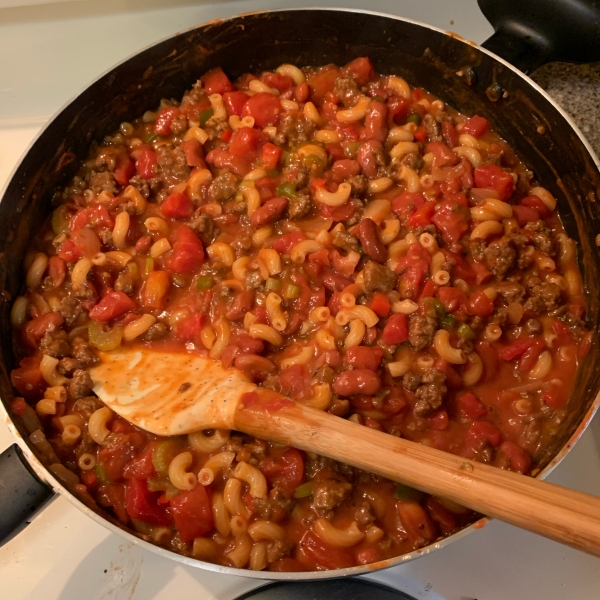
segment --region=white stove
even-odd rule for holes
[[[0,188],[39,129],[71,97],[109,67],[147,45],[181,30],[211,19],[259,9],[287,7],[285,1],[264,0],[210,3],[169,2],[165,0],[95,0],[22,7],[37,0],[0,0]],[[25,531],[0,549],[0,598],[8,600],[117,600],[178,599],[229,600],[262,584],[255,580],[217,574],[185,566],[136,547],[87,518],[62,497],[58,497],[34,519]],[[600,596],[600,560],[499,522],[492,522],[481,530],[416,561],[368,576],[423,600],[597,600]],[[368,4],[355,0],[321,2],[321,6],[341,6],[363,8],[400,15],[453,31],[480,43],[493,32],[473,0],[371,0]],[[600,496],[600,418],[596,418],[573,450],[548,479],[553,482]],[[0,422],[0,452],[14,442],[6,426]],[[293,6],[311,6],[312,1],[296,0]]]

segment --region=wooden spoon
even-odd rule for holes
[[[504,521],[600,557],[600,498],[469,460],[365,427],[295,402],[267,389],[257,387],[236,369],[226,370],[216,361],[193,354],[162,352],[132,349],[100,354],[101,364],[91,370],[95,392],[107,406],[132,423],[152,433],[165,436],[185,434],[211,428],[235,430],[325,456],[400,482],[428,493],[447,498],[473,510]]]

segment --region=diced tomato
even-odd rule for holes
[[[452,194],[445,199],[439,206],[438,210],[434,213],[431,219],[432,221],[440,231],[446,242],[451,243],[458,241],[469,229],[470,212],[468,207],[468,203],[465,196],[461,194]]]
[[[400,313],[396,313],[389,318],[382,332],[382,341],[387,345],[393,345],[405,342],[408,338],[408,320],[407,315]]]
[[[512,175],[495,165],[485,165],[474,169],[474,179],[475,187],[497,190],[501,200],[506,201],[510,198],[515,188],[514,181]]]
[[[489,130],[489,122],[484,118],[478,115],[474,115],[464,123],[462,128],[460,131],[461,134],[469,134],[477,138],[478,138]]]
[[[280,254],[289,254],[292,248],[298,243],[306,238],[305,234],[301,231],[285,234],[276,239],[273,244],[273,248]]]
[[[304,475],[304,462],[301,453],[297,450],[293,448],[289,448],[279,455],[269,455],[260,461],[258,467],[268,480],[271,485],[282,488],[286,494],[291,497],[298,486],[302,483]]]
[[[85,485],[88,491],[97,488],[99,481],[97,476],[94,471],[82,471],[79,476],[83,485]]]
[[[464,418],[474,420],[484,417],[487,413],[487,409],[472,392],[466,392],[457,397],[457,407],[459,415]]]
[[[311,100],[318,106],[322,106],[326,93],[332,91],[336,80],[340,76],[340,72],[337,67],[324,67],[309,77],[307,82],[311,91]]]
[[[548,208],[539,197],[534,195],[530,195],[521,199],[520,204],[527,207],[534,209],[539,214],[541,218],[545,218],[550,215],[550,211]]]
[[[202,145],[197,139],[190,139],[183,142],[181,146],[182,146],[188,166],[205,168],[204,154]]]
[[[233,92],[235,88],[227,76],[220,67],[211,70],[206,73],[200,78],[204,87],[208,95],[215,94],[219,94],[223,95],[228,92]]]
[[[378,316],[383,318],[388,316],[391,309],[391,304],[389,299],[387,295],[382,293],[375,293],[371,302],[370,307]]]
[[[346,353],[346,359],[348,363],[358,369],[368,369],[376,371],[381,364],[381,361],[383,357],[383,350],[378,347],[357,346],[348,349]]]
[[[423,195],[421,194],[409,192],[404,192],[392,201],[392,209],[395,214],[399,216],[410,216],[424,205],[426,201]]]
[[[38,400],[44,390],[47,386],[39,367],[41,360],[41,355],[23,358],[20,362],[20,366],[12,371],[10,375],[11,383],[19,392],[22,396],[30,400]]]
[[[472,262],[471,268],[475,274],[475,282],[480,285],[491,279],[492,275],[491,271],[483,264],[478,262]]]
[[[453,312],[467,305],[468,301],[468,297],[461,289],[452,287],[445,287],[438,288],[437,297],[444,306],[447,312]]]
[[[157,115],[154,126],[154,133],[161,135],[169,135],[171,132],[171,124],[175,118],[181,114],[179,109],[175,107],[167,107],[160,110]]]
[[[434,154],[433,167],[438,168],[454,165],[459,162],[459,157],[445,144],[441,142],[431,142],[426,147],[425,152]]]
[[[490,315],[494,312],[494,301],[489,298],[483,291],[474,291],[470,297],[467,306],[467,310],[469,314],[481,317],[486,317]]]
[[[171,521],[168,514],[164,508],[158,506],[157,502],[159,494],[157,491],[153,493],[149,491],[145,482],[138,479],[130,479],[126,485],[125,497],[127,514],[132,518],[140,520],[154,525],[161,526],[169,525]]]
[[[119,291],[106,294],[94,308],[88,313],[91,319],[102,322],[107,322],[124,314],[136,308],[136,303],[123,292]]]
[[[275,145],[269,142],[264,145],[262,149],[261,160],[261,164],[265,169],[269,170],[276,169],[280,158],[282,153],[281,147]]]
[[[313,532],[309,530],[305,533],[300,542],[300,547],[307,557],[317,565],[323,568],[329,569],[348,568],[355,565],[352,553],[348,550],[342,547],[329,545]]]
[[[232,115],[241,116],[242,114],[243,107],[249,98],[248,94],[242,91],[231,91],[223,94],[223,100],[227,111],[230,116]]]
[[[450,387],[455,388],[459,388],[463,387],[463,381],[462,377],[458,373],[447,361],[441,358],[437,358],[434,364],[434,368],[443,373],[446,377],[446,384]]]
[[[88,227],[75,230],[70,234],[70,238],[65,241],[62,245],[58,257],[68,262],[75,262],[83,257],[91,258],[100,252],[101,246],[99,238],[93,230]]]
[[[23,397],[17,397],[12,400],[10,404],[10,408],[13,413],[18,416],[22,417],[27,407],[27,403]]]
[[[477,354],[481,357],[484,369],[484,377],[486,381],[494,378],[497,372],[499,364],[498,355],[496,351],[489,342],[478,342],[476,345]]]
[[[542,394],[542,400],[546,406],[556,410],[564,408],[567,403],[568,399],[566,395],[563,391],[556,388],[557,387],[553,387],[548,390]]]
[[[284,92],[294,87],[294,82],[291,77],[286,75],[282,75],[277,73],[265,73],[261,76],[260,80],[267,85],[272,88],[276,89],[280,92]]]
[[[532,221],[536,221],[540,219],[540,214],[533,208],[527,206],[517,205],[512,206],[513,212],[514,217],[516,218],[519,225],[521,227]]]
[[[536,363],[541,353],[545,347],[545,342],[542,340],[534,340],[528,349],[523,353],[519,362],[518,369],[520,373],[525,374],[531,370]]]
[[[428,420],[430,424],[432,429],[436,431],[442,431],[448,428],[449,423],[449,419],[448,414],[445,410],[439,410],[431,416]]]
[[[531,347],[536,343],[533,339],[519,339],[505,346],[499,350],[498,355],[502,360],[509,361],[521,356]]]
[[[428,137],[428,133],[425,127],[421,126],[418,126],[414,133],[414,139],[418,142],[426,142]]]
[[[171,512],[180,537],[185,542],[190,542],[199,537],[207,533],[212,529],[214,524],[210,499],[205,486],[198,484],[192,490],[184,491],[170,499]]]
[[[322,217],[330,219],[336,222],[346,220],[353,216],[357,209],[356,203],[348,202],[341,206],[337,207],[319,204],[319,212]]]
[[[428,226],[432,223],[432,218],[435,212],[436,206],[436,202],[426,202],[411,216],[407,219],[406,224],[407,227],[415,229]]]
[[[388,110],[388,125],[391,127],[402,124],[405,120],[410,106],[408,100],[402,97],[394,95],[387,99],[386,103]]]
[[[99,205],[79,210],[73,217],[69,225],[69,231],[72,232],[78,229],[82,229],[87,226],[97,226],[112,229],[114,226],[114,221],[108,212],[105,206]]]
[[[59,312],[51,312],[30,320],[22,329],[22,337],[25,344],[33,348],[37,347],[39,341],[48,333],[55,331],[60,328],[64,321],[63,315]]]
[[[176,323],[173,329],[176,337],[183,342],[191,341],[198,336],[199,336],[202,330],[204,318],[202,313],[194,313],[189,316]]]
[[[260,151],[260,147],[262,140],[262,135],[260,131],[247,127],[242,127],[234,132],[229,143],[229,152],[233,155],[245,159],[251,163],[258,158]]]
[[[532,459],[528,452],[513,442],[505,441],[500,446],[499,450],[509,458],[511,467],[513,471],[526,475],[529,473],[533,465]]]
[[[183,193],[177,192],[168,196],[160,207],[161,212],[166,218],[180,219],[189,218],[194,210],[193,202]]]
[[[159,309],[163,307],[165,297],[170,287],[170,274],[166,271],[160,270],[150,272],[140,292],[140,303],[146,308],[150,308]]]
[[[171,269],[178,273],[192,273],[198,270],[204,262],[205,257],[202,243],[198,237],[191,228],[186,225],[182,225],[177,229],[176,238],[173,244],[173,254],[169,262]]]
[[[503,439],[502,433],[496,426],[489,422],[485,421],[475,421],[469,428],[466,434],[466,438],[468,442],[478,441],[483,440],[489,442],[492,446],[497,447],[502,443]]]
[[[457,515],[444,506],[439,499],[433,496],[429,496],[425,502],[425,505],[427,512],[438,525],[442,531],[444,535],[448,535],[456,531],[459,527]]]
[[[122,186],[126,186],[134,175],[136,171],[135,164],[128,154],[125,153],[117,155],[116,164],[114,172],[114,179]]]
[[[280,376],[280,382],[283,393],[295,399],[300,399],[312,396],[312,389],[310,383],[310,378],[306,368],[302,365],[293,365],[282,370]]]
[[[242,114],[245,116],[250,116],[255,119],[255,123],[258,127],[263,128],[272,125],[277,125],[282,111],[282,107],[278,97],[268,92],[260,92],[249,98],[243,108]]]
[[[148,180],[155,176],[155,167],[157,163],[157,153],[153,150],[144,150],[140,155],[136,162],[136,172],[143,178]]]
[[[352,76],[359,86],[366,86],[372,79],[375,73],[374,68],[369,58],[363,57],[358,57],[346,65],[342,70],[342,74]]]
[[[426,282],[421,293],[419,298],[434,297],[440,285],[436,284],[430,277]]]
[[[449,121],[444,121],[442,124],[442,133],[445,141],[447,145],[451,148],[456,148],[459,144],[459,136],[455,129],[453,124]]]
[[[158,445],[158,442],[151,442],[142,453],[129,461],[125,466],[123,470],[123,478],[134,478],[142,480],[146,480],[157,474],[152,460],[155,447]]]

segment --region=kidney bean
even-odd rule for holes
[[[254,381],[261,381],[265,379],[268,374],[274,372],[276,369],[276,365],[270,360],[264,357],[252,354],[241,354],[235,357],[234,364],[235,368],[236,368],[244,373]]]
[[[336,273],[332,269],[327,269],[322,273],[322,277],[325,287],[331,291],[336,291],[340,292],[353,283],[353,281]]]
[[[374,140],[368,140],[361,145],[357,153],[357,160],[361,167],[364,175],[369,178],[376,178],[379,165],[377,155],[383,155],[383,148],[381,142]]]
[[[147,236],[143,236],[138,239],[135,245],[135,249],[138,253],[142,254],[146,253],[149,249],[152,243],[152,239],[148,234]]]
[[[380,240],[378,236],[378,228],[374,221],[369,218],[365,218],[360,223],[357,229],[358,236],[364,251],[373,261],[380,263],[385,263],[388,256],[388,252],[386,247]]]
[[[371,140],[375,140],[380,142],[384,142],[388,136],[387,117],[388,111],[387,107],[384,103],[377,101],[373,101],[369,106],[365,120],[365,127],[361,137],[362,139]]]
[[[252,308],[254,299],[254,292],[251,290],[246,290],[236,295],[231,305],[226,314],[227,319],[231,321],[237,320],[243,318],[246,313]]]
[[[255,339],[251,337],[245,332],[241,332],[236,336],[235,340],[235,344],[240,348],[243,353],[252,354],[261,354],[264,349],[264,344],[261,340]]]
[[[348,159],[341,159],[334,162],[331,169],[331,180],[339,184],[351,177],[359,175],[361,171],[361,166],[356,160]]]
[[[295,98],[297,102],[306,102],[309,96],[310,92],[309,86],[306,82],[302,82],[296,86],[294,93]]]
[[[283,197],[276,197],[269,200],[252,214],[251,219],[252,227],[259,228],[274,222],[278,220],[280,216],[284,213],[288,205],[288,200]]]
[[[345,370],[337,376],[333,383],[333,388],[334,392],[341,396],[347,396],[359,393],[370,395],[377,393],[380,390],[381,384],[379,377],[373,370],[366,369]]]

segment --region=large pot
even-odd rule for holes
[[[369,56],[379,72],[400,75],[413,85],[422,86],[464,114],[483,114],[556,198],[567,234],[577,240],[589,308],[588,325],[594,331],[600,324],[600,302],[594,292],[600,279],[600,264],[595,238],[600,229],[600,216],[595,202],[600,198],[600,163],[581,133],[547,94],[512,65],[472,43],[435,28],[384,15],[356,11],[308,9],[258,13],[214,21],[172,37],[137,54],[106,73],[69,104],[41,132],[13,174],[0,205],[0,290],[0,371],[0,393],[5,404],[15,396],[8,376],[15,363],[11,341],[10,300],[18,295],[23,285],[22,260],[32,237],[52,209],[52,189],[73,176],[93,141],[116,129],[121,122],[131,120],[159,102],[162,97],[179,97],[204,72],[219,65],[234,78],[245,72],[272,69],[285,61],[301,65],[343,64],[358,56]],[[355,575],[400,564],[447,545],[484,524],[482,520],[432,546],[375,564],[334,571],[298,573],[253,572],[214,565],[185,557],[145,542],[96,511],[84,505],[61,485],[38,459],[21,431],[2,405],[3,414],[17,441],[0,459],[0,538],[8,539],[24,526],[27,519],[56,493],[64,494],[75,506],[112,531],[165,557],[214,571],[257,578],[300,580]],[[579,372],[567,420],[540,462],[537,477],[544,477],[559,463],[583,432],[600,403],[600,370],[593,367],[600,362],[600,347],[594,343]],[[516,46],[513,34],[504,34],[491,39],[497,52],[510,45],[513,60],[521,53],[532,67],[531,52]]]

